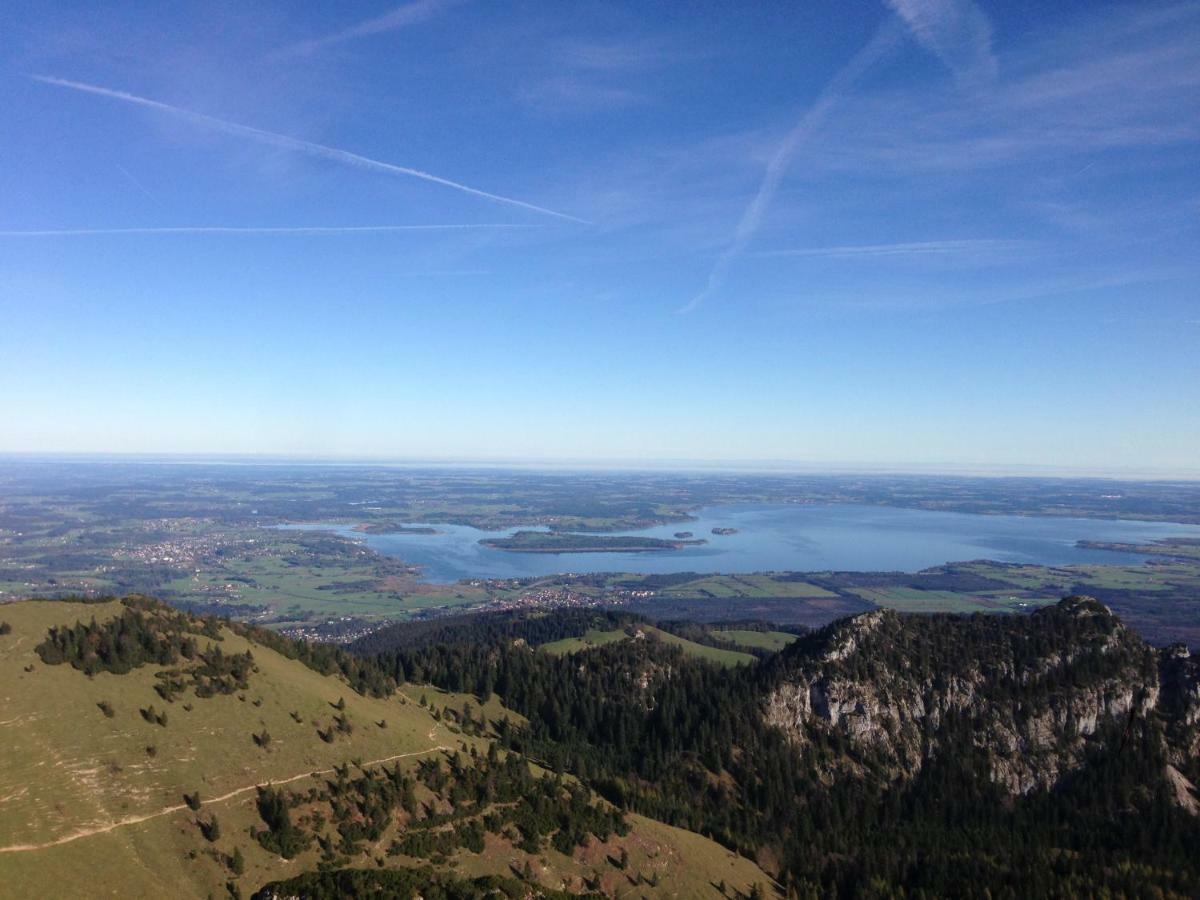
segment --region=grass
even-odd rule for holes
[[[565,638],[541,645],[540,649],[555,655],[560,655],[577,652],[595,647],[628,639],[629,636],[624,629],[616,629],[608,631],[602,631],[593,629],[586,632],[582,638]]]
[[[297,563],[286,557],[303,557],[298,545],[272,535],[271,554],[250,554],[225,559],[218,565],[168,583],[164,588],[185,599],[228,596],[233,602],[267,606],[279,613],[292,608],[315,617],[338,616],[403,619],[415,611],[432,607],[464,607],[487,599],[487,591],[463,585],[446,586],[430,584],[413,577],[380,577],[375,557],[354,558],[350,563],[342,559],[316,564]],[[360,589],[350,589],[340,586],[350,583],[370,584]]]
[[[681,647],[686,654],[725,666],[731,666],[752,663],[757,661],[753,655],[732,650],[706,646],[677,636],[657,628],[651,626],[644,629],[666,643]]]
[[[447,739],[427,712],[401,698],[378,699],[359,696],[343,684],[224,630],[221,648],[226,655],[252,649],[259,671],[251,676],[245,702],[235,695],[198,699],[190,694],[167,704],[154,692],[156,666],[146,666],[121,676],[103,672],[90,679],[68,665],[45,666],[32,650],[51,625],[111,616],[122,608],[116,603],[97,605],[46,602],[6,605],[3,614],[14,630],[0,645],[0,677],[4,716],[1,734],[7,750],[0,761],[0,796],[10,798],[0,808],[0,841],[9,844],[57,839],[85,823],[101,823],[162,808],[178,801],[182,791],[198,789],[212,796],[255,782],[282,778],[336,764],[346,756],[349,742],[326,744],[317,737],[315,719],[324,727],[335,712],[330,705],[344,696],[348,718],[354,723],[353,754],[369,759],[429,748]],[[166,728],[143,721],[138,709],[151,705],[170,714]],[[269,751],[255,746],[250,735],[265,728],[274,736]],[[116,713],[107,719],[96,704],[109,702]],[[368,725],[383,718],[389,722],[386,730]],[[147,744],[157,747],[153,759],[145,754]],[[291,711],[299,712],[303,723],[294,722]]]
[[[633,830],[624,838],[613,836],[606,843],[591,839],[587,845],[568,857],[552,849],[532,856],[491,835],[486,838],[484,853],[477,855],[461,850],[452,858],[455,870],[470,876],[489,874],[513,865],[519,870],[528,859],[538,882],[547,888],[580,891],[584,890],[583,879],[599,878],[599,889],[608,896],[619,898],[664,897],[721,897],[715,886],[724,880],[732,896],[747,896],[756,882],[764,889],[764,896],[772,896],[771,881],[754,863],[699,835],[635,814],[629,814],[628,819]],[[640,873],[645,876],[658,875],[659,884],[656,889],[647,884],[635,885],[630,881]],[[611,860],[619,858],[622,848],[628,853],[628,868],[623,872],[613,867]]]
[[[714,636],[722,640],[726,640],[738,646],[762,649],[774,652],[781,650],[797,639],[797,635],[786,632],[774,631],[763,632],[750,630],[732,629],[714,630]]]
[[[910,613],[954,613],[995,612],[1004,613],[1030,611],[1035,608],[1056,602],[1058,598],[1039,597],[1024,591],[999,591],[970,594],[938,590],[925,590],[903,587],[886,587],[882,588],[856,588],[852,591],[863,599],[882,607]]]
[[[123,676],[101,673],[90,679],[68,665],[45,666],[33,651],[50,626],[110,617],[122,608],[117,603],[98,605],[42,602],[5,605],[4,616],[14,631],[0,640],[0,736],[5,748],[0,764],[0,847],[53,841],[129,817],[150,815],[181,803],[183,792],[199,791],[203,800],[266,781],[280,781],[338,765],[353,757],[372,760],[454,744],[457,738],[419,706],[401,697],[382,699],[362,697],[343,684],[226,631],[220,647],[228,654],[251,649],[260,671],[252,675],[244,702],[236,695],[199,699],[189,695],[168,705],[153,691],[155,666],[146,666]],[[4,888],[14,896],[79,895],[162,895],[164,884],[185,885],[196,896],[222,890],[225,876],[220,865],[208,858],[185,862],[187,849],[196,849],[195,813],[187,809],[53,847],[0,855],[5,874]],[[210,808],[221,817],[223,833],[233,836],[254,822],[253,790]],[[317,735],[314,720],[326,726],[335,712],[330,704],[344,697],[354,734],[327,745]],[[138,710],[151,704],[169,713],[166,728],[144,721]],[[269,749],[258,748],[250,736],[265,729],[273,736]],[[115,713],[110,719],[97,706],[105,700]],[[279,870],[264,858],[262,872]],[[249,860],[255,855],[241,842]],[[386,730],[373,724],[386,719]]]
[[[727,666],[756,662],[756,658],[750,654],[703,645],[677,636],[652,626],[639,626],[640,630],[666,643],[680,647],[686,654]],[[629,633],[622,628],[609,631],[590,630],[581,638],[566,638],[541,645],[540,649],[556,655],[579,652],[607,644],[632,639]]]
[[[816,585],[801,581],[781,580],[769,574],[713,575],[663,589],[660,593],[668,597],[688,597],[703,596],[721,599],[742,598],[756,599],[779,598],[792,598],[813,599],[837,597],[834,593]]]
[[[37,849],[0,852],[0,894],[7,896],[226,896],[227,858],[237,846],[245,856],[246,872],[236,881],[244,897],[265,883],[315,869],[319,858],[315,848],[288,862],[271,855],[249,837],[250,828],[260,826],[253,785],[271,781],[301,792],[318,783],[321,772],[354,759],[369,762],[412,753],[401,765],[412,765],[442,747],[486,749],[487,739],[463,736],[449,723],[439,723],[417,702],[423,693],[432,707],[460,709],[468,702],[488,718],[519,718],[493,698],[481,707],[476,698],[412,684],[386,699],[361,697],[338,679],[327,677],[224,630],[221,649],[228,654],[250,649],[258,666],[244,694],[200,699],[189,694],[168,705],[154,691],[156,666],[145,666],[122,676],[102,672],[91,679],[68,665],[45,666],[33,650],[51,626],[110,617],[122,611],[119,603],[28,602],[4,605],[2,618],[13,627],[0,644],[0,848],[55,841],[132,817],[151,818]],[[662,880],[658,891],[639,886],[637,895],[694,896],[706,890],[705,878],[743,885],[768,880],[752,862],[735,857],[706,838],[633,816],[633,831],[620,842],[639,865],[658,866]],[[621,897],[632,889],[602,855],[581,851],[570,858],[549,851],[533,861],[544,884],[561,884],[578,874],[603,872]],[[460,861],[464,872],[505,874],[510,860],[524,857],[506,842],[489,837],[489,852]],[[327,727],[341,698],[354,732],[328,745],[317,737],[315,722]],[[222,836],[211,845],[200,835],[196,820],[218,816]],[[169,713],[166,728],[144,721],[138,710],[151,704]],[[182,795],[198,791],[203,805],[198,813],[185,807]],[[272,737],[268,750],[257,746],[250,736],[266,729]],[[97,706],[102,700],[112,705],[111,719]],[[219,795],[250,788],[223,801]]]

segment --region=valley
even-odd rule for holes
[[[389,621],[477,611],[614,605],[660,618],[721,619],[757,618],[813,626],[875,606],[915,612],[1026,612],[1071,592],[1098,595],[1153,642],[1200,644],[1195,598],[1200,590],[1200,560],[1189,550],[1188,526],[1155,521],[1168,513],[1188,522],[1180,506],[1199,489],[1184,483],[1164,485],[1034,481],[1063,507],[1012,506],[1032,485],[982,479],[848,479],[787,476],[743,476],[718,480],[660,475],[486,473],[322,467],[21,464],[0,465],[0,598],[147,592],[188,610],[232,616],[319,640],[349,641]],[[706,544],[676,537],[678,523],[703,521]],[[832,496],[908,506],[821,506]],[[945,512],[920,510],[953,494],[959,500],[936,505],[967,510],[943,524]],[[979,527],[994,536],[988,543],[963,542],[963,529]],[[1115,504],[1134,520],[1085,518]],[[519,522],[543,528],[512,540]],[[897,566],[881,571],[853,571],[871,563]],[[492,534],[505,550],[479,544]],[[850,564],[848,568],[821,568],[830,559]],[[734,528],[737,534],[711,535],[712,528]]]

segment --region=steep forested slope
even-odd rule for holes
[[[1070,598],[1028,617],[917,617],[877,611],[833,624],[756,665],[721,670],[656,641],[623,641],[560,657],[536,651],[511,623],[497,640],[461,631],[457,641],[376,653],[388,674],[483,692],[493,690],[529,724],[501,729],[506,745],[584,779],[614,802],[713,837],[758,860],[799,893],[888,894],[905,891],[1002,896],[1155,890],[1187,897],[1200,891],[1199,834],[1191,785],[1197,779],[1197,662],[1180,649],[1154,651],[1094,599]],[[371,639],[376,652],[390,640],[384,631]]]

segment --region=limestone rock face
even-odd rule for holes
[[[1161,673],[1161,695],[1160,706],[1167,720],[1167,732],[1170,739],[1173,761],[1176,765],[1183,766],[1200,756],[1200,657],[1190,654],[1186,646],[1178,644],[1162,650]]]
[[[881,609],[839,622],[792,645],[774,660],[773,681],[763,707],[767,722],[785,731],[796,745],[829,762],[825,776],[834,778],[848,765],[847,754],[819,754],[817,745],[835,740],[853,747],[852,759],[869,760],[891,780],[910,779],[942,750],[970,746],[993,781],[1014,795],[1049,787],[1083,764],[1090,750],[1119,738],[1133,723],[1150,719],[1165,724],[1173,760],[1193,759],[1200,746],[1200,661],[1179,647],[1157,652],[1124,626],[1104,605],[1088,597],[1071,597],[1027,617],[975,616],[903,616]]]

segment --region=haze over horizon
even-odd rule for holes
[[[143,453],[46,451],[24,452],[0,451],[0,463],[52,463],[170,465],[288,466],[390,468],[433,471],[472,470],[494,470],[544,472],[678,473],[685,474],[839,475],[1014,478],[1085,479],[1121,481],[1187,482],[1200,479],[1200,467],[1169,469],[1149,467],[1090,467],[1086,466],[1001,464],[982,462],[946,463],[924,463],[909,461],[862,462],[842,461],[821,463],[781,459],[733,459],[614,457],[424,457],[266,453]]]
[[[136,9],[18,4],[0,38],[0,86],[8,113],[0,137],[0,453],[114,453],[466,460],[592,460],[845,467],[1195,473],[1200,437],[1200,3],[996,4],[923,0],[727,9],[588,3],[561,8],[418,0],[298,10],[279,3]]]

